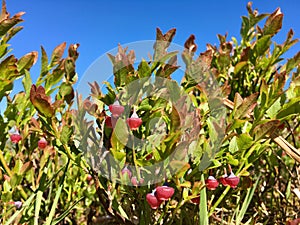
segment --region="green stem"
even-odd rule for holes
[[[133,161],[136,169],[137,177],[138,181],[140,181],[140,173],[137,163],[135,150],[134,141],[133,143],[132,151],[133,155]]]
[[[221,195],[215,203],[210,209],[209,214],[208,212],[208,217],[210,217],[213,213],[216,208],[220,203],[226,195],[230,189],[230,186],[227,186],[223,193]]]

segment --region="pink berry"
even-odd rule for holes
[[[119,117],[124,111],[124,107],[120,105],[119,101],[117,99],[114,103],[114,104],[109,105],[109,109],[113,116]]]
[[[139,183],[142,184],[144,183],[144,178],[140,178]]]
[[[14,205],[17,209],[20,209],[22,206],[22,202],[20,201],[16,201],[15,200]]]
[[[158,199],[162,201],[170,199],[173,195],[175,191],[174,188],[166,186],[160,186],[156,188],[156,194]]]
[[[209,176],[208,179],[205,180],[206,186],[209,190],[214,190],[218,187],[219,183],[213,176]]]
[[[45,149],[48,143],[47,142],[45,138],[43,136],[38,142],[38,148],[41,149]]]
[[[135,176],[131,178],[131,182],[134,186],[138,186],[137,176],[136,178]]]
[[[152,209],[157,209],[160,205],[163,202],[157,198],[154,193],[149,193],[146,195],[146,199],[148,203]]]
[[[191,201],[193,204],[198,205],[200,204],[200,196],[197,197],[193,198],[192,197]]]
[[[22,138],[20,134],[19,133],[15,133],[10,135],[10,140],[15,144],[17,144]]]
[[[88,182],[92,181],[93,178],[92,175],[88,174],[86,178],[86,179]]]

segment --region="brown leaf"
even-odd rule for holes
[[[192,34],[186,41],[184,45],[185,48],[191,53],[192,53],[196,52],[197,48],[197,45],[195,43],[195,36]]]
[[[52,67],[58,64],[62,57],[65,49],[66,47],[66,42],[63,42],[63,43],[57,46],[53,51],[50,62],[50,67]]]
[[[264,31],[264,35],[270,35],[272,36],[279,32],[282,27],[283,14],[281,12],[280,8],[277,8],[267,19],[264,26],[263,31]]]
[[[272,133],[276,130],[275,128],[279,126],[281,124],[280,120],[269,120],[265,122],[254,127],[254,128],[251,133],[253,134],[251,135],[255,135],[255,140],[259,140],[263,138],[267,135],[272,135]]]
[[[257,103],[257,98],[259,93],[258,92],[251,95],[244,99],[243,100],[242,104],[239,105],[236,109],[234,116],[234,118],[243,118],[252,112],[255,107],[256,107]]]
[[[76,43],[78,44],[74,44],[70,45],[68,51],[69,57],[73,58],[75,60],[78,58],[79,54],[77,50],[80,45],[81,44]]]

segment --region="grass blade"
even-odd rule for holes
[[[35,193],[31,195],[24,203],[21,209],[16,211],[9,219],[5,224],[6,225],[11,225],[15,219],[19,216],[19,214],[23,212],[23,210],[25,210],[31,203],[36,195]]]
[[[207,203],[206,188],[204,187],[200,192],[200,198],[199,211],[200,225],[208,225],[208,218]],[[201,180],[204,184],[205,183],[204,174],[202,174],[201,176]]]

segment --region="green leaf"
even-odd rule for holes
[[[68,83],[63,82],[60,86],[59,88],[59,92],[60,96],[66,100],[68,104],[69,102],[69,105],[71,101],[74,97],[74,91],[72,85]]]
[[[288,59],[286,66],[286,72],[289,73],[297,66],[300,64],[300,51],[292,58]]]
[[[7,49],[9,45],[10,44],[1,44],[0,47],[0,58],[1,58],[7,53]]]
[[[41,58],[41,68],[40,77],[43,78],[48,72],[48,57],[46,52],[44,48],[41,46],[42,57]]]
[[[50,101],[51,98],[45,94],[45,90],[44,87],[40,86],[37,87],[34,85],[31,86],[30,95],[30,99],[32,103],[38,111],[41,114],[47,117],[51,117],[54,115],[55,111],[54,107],[53,106]]]
[[[235,135],[230,141],[229,146],[229,152],[233,154],[238,151],[237,138]]]
[[[261,37],[256,43],[254,49],[255,54],[256,52],[256,57],[263,56],[265,53],[269,48],[271,44],[271,36],[269,35],[268,35]]]
[[[137,69],[140,78],[151,76],[151,68],[148,63],[149,62],[147,62],[143,59],[139,65],[138,67],[138,71]]]
[[[71,137],[74,131],[74,128],[66,125],[64,126],[63,127],[61,133],[61,137],[60,139],[63,145],[64,144],[68,144]]]
[[[120,212],[121,216],[128,220],[129,220],[129,219],[126,213],[120,204],[118,207],[118,211]]]
[[[237,137],[237,141],[238,149],[241,151],[249,149],[253,144],[253,140],[251,136],[247,133],[244,133],[242,134]]]
[[[13,86],[13,82],[10,80],[0,78],[0,103],[2,99],[8,92],[10,92],[12,90]]]
[[[227,159],[229,164],[234,166],[238,166],[239,164],[239,160],[234,158],[231,154],[227,153]]]
[[[30,74],[28,71],[25,71],[25,75],[22,81],[23,86],[26,94],[27,99],[28,98],[30,94],[30,90],[32,85],[32,82]]]
[[[25,70],[29,70],[36,62],[38,57],[38,53],[35,51],[30,53],[29,53],[24,56],[20,58],[17,64],[18,70],[21,73],[19,74],[24,74],[25,72]]]
[[[65,66],[66,76],[65,74],[66,80],[71,81],[73,81],[74,76],[76,75],[75,68],[75,62],[73,58],[69,57],[65,60]]]
[[[200,225],[208,225],[208,218],[207,203],[206,188],[204,187],[200,192],[200,198],[199,211]],[[205,183],[204,174],[202,174],[201,177],[201,181],[203,184]]]
[[[13,80],[21,76],[17,68],[17,59],[15,58],[16,57],[12,55],[1,61],[0,66],[0,71],[1,71],[0,75],[0,79],[6,79]]]
[[[112,134],[111,140],[111,144],[113,149],[119,150],[123,149],[126,144],[127,144],[129,136],[129,134],[128,130],[127,125],[123,119],[118,119]]]
[[[237,63],[234,68],[234,73],[237,74],[242,70],[243,70],[243,68],[249,63],[247,61],[244,61]]]
[[[268,116],[272,119],[275,119],[278,112],[281,108],[281,100],[279,97],[273,104],[266,112]]]
[[[281,119],[281,120],[292,115],[299,115],[300,113],[300,97],[293,99],[288,102],[288,103],[283,105],[282,109],[280,110],[276,116],[277,119]]]

